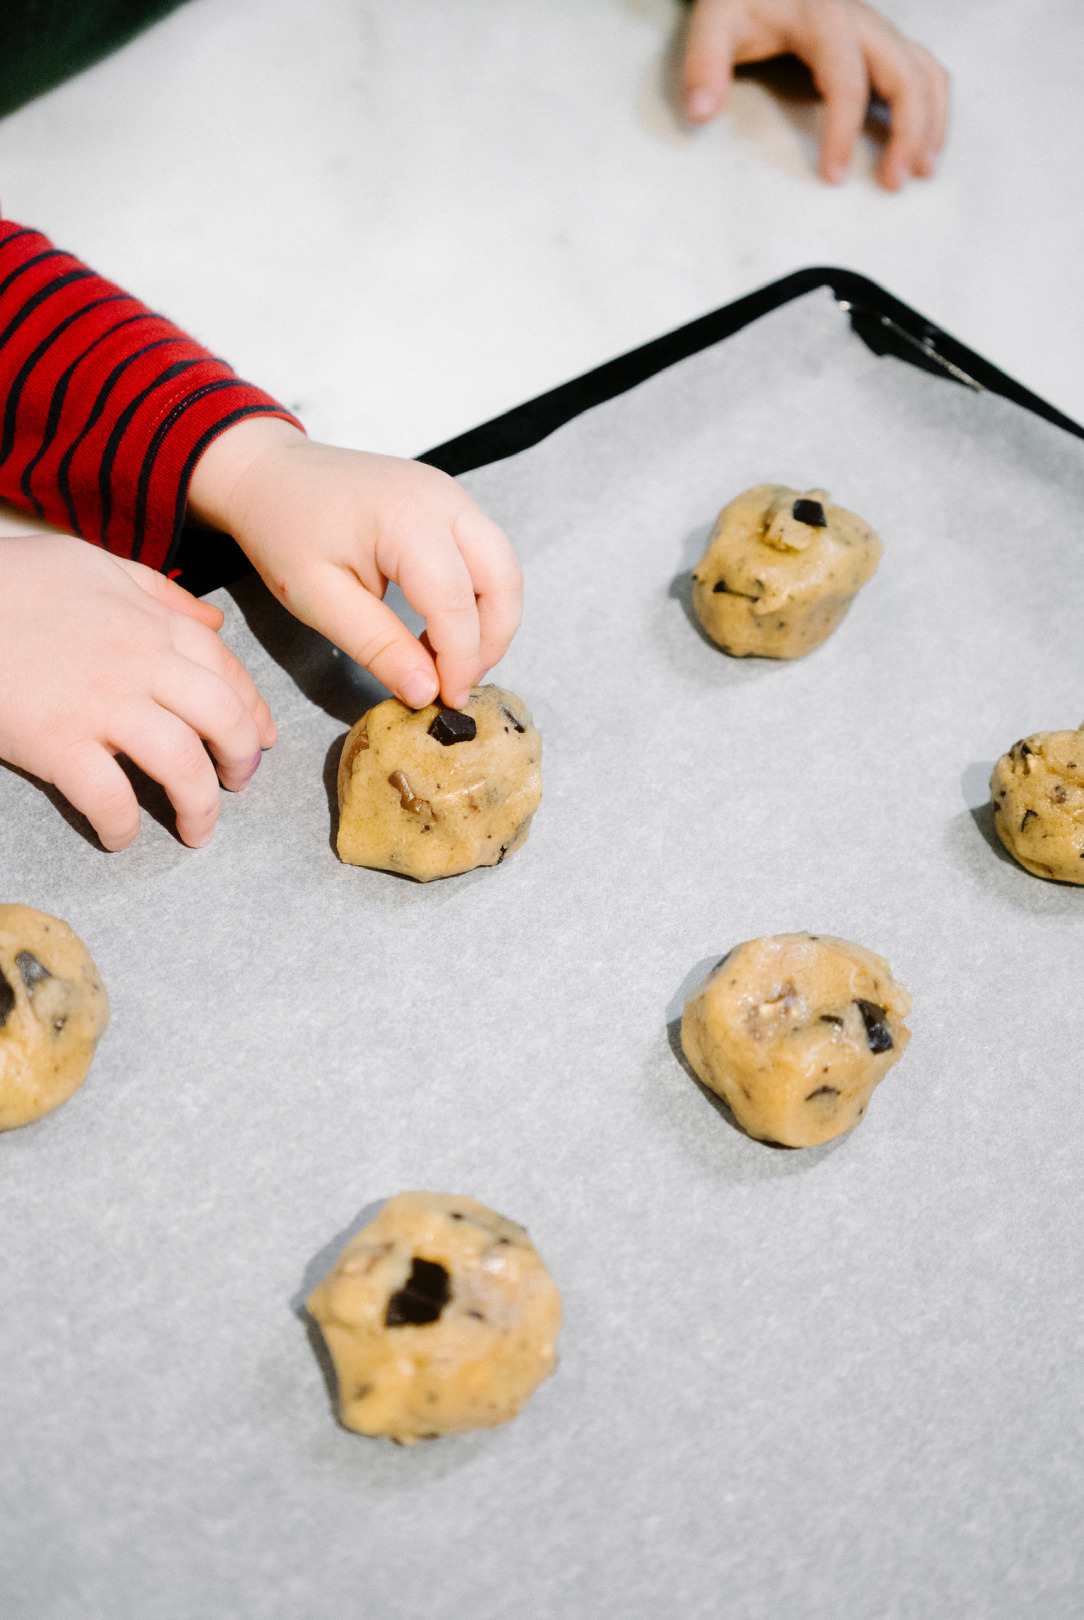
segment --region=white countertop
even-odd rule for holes
[[[662,91],[682,8],[673,0],[270,0],[193,0],[120,53],[0,123],[0,198],[5,216],[35,225],[165,313],[299,411],[317,438],[410,455],[800,266],[835,263],[866,273],[1072,416],[1084,421],[1084,335],[1079,317],[1084,217],[1076,165],[1084,140],[1084,10],[1077,0],[899,0],[883,8],[954,73],[956,116],[940,175],[897,196],[877,190],[867,147],[843,189],[828,188],[813,175],[815,109],[788,109],[757,83],[739,83],[728,115],[699,133],[680,129]]]

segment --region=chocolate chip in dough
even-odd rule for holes
[[[385,1326],[424,1325],[437,1321],[451,1296],[450,1276],[445,1267],[438,1263],[415,1257],[412,1262],[411,1273],[404,1287],[389,1298],[385,1318]]]
[[[794,520],[815,528],[827,528],[827,522],[823,506],[821,502],[805,498],[800,498],[793,503],[792,514]]]
[[[24,985],[28,993],[32,997],[37,986],[44,981],[53,977],[49,970],[29,951],[23,950],[18,953],[15,959]]]
[[[4,1027],[16,1003],[15,991],[0,969],[0,1030]]]
[[[429,735],[446,747],[457,743],[474,740],[477,730],[476,722],[471,716],[461,711],[452,709],[442,709],[434,719],[429,728]]]
[[[879,1054],[893,1049],[894,1041],[886,1019],[886,1009],[878,1005],[862,999],[856,999],[855,1004],[859,1010],[865,1026],[867,1042],[871,1051]]]
[[[517,720],[515,716],[506,706],[502,705],[500,710],[504,715],[512,724],[517,733],[522,734],[525,732],[525,727]]]

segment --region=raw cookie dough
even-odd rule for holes
[[[66,1101],[84,1082],[98,1041],[109,1019],[109,1000],[87,948],[66,923],[22,904],[0,905],[0,1132],[36,1121]]]
[[[462,873],[482,865],[497,865],[524,843],[541,796],[541,739],[521,699],[492,684],[474,689],[464,711],[447,710],[435,704],[414,712],[393,697],[369,710],[350,731],[345,742],[338,772],[339,826],[337,848],[343,862],[395,871],[425,881]]]
[[[765,484],[748,490],[731,501],[719,514],[693,578],[693,604],[700,623],[722,650],[734,656],[757,655],[782,659],[800,658],[820,645],[842,621],[857,591],[874,575],[883,547],[876,533],[851,512],[830,504],[827,492],[818,489],[802,493],[789,487]]]
[[[1080,730],[1037,733],[1017,742],[995,765],[990,784],[995,826],[1005,848],[1027,871],[1044,878],[1084,885],[1084,727]]]
[[[700,1080],[724,1099],[742,1128],[753,1138],[796,1148],[821,1143],[850,1130],[861,1120],[872,1092],[904,1051],[911,1035],[902,1022],[912,1008],[909,993],[893,980],[886,960],[860,946],[832,936],[797,933],[757,939],[735,947],[686,1001],[681,1028],[683,1050]]]
[[[385,1436],[403,1444],[500,1424],[512,1419],[556,1365],[555,1346],[561,1323],[561,1294],[523,1228],[469,1197],[413,1191],[390,1198],[374,1220],[347,1243],[335,1266],[308,1297],[307,1308],[319,1323],[337,1373],[342,1422],[349,1428],[370,1436]]]

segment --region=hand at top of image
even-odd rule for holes
[[[825,104],[818,167],[822,179],[839,184],[845,177],[856,143],[867,118],[871,93],[886,102],[891,118],[890,133],[875,172],[882,187],[900,191],[910,179],[932,177],[947,134],[950,88],[949,75],[925,48],[905,37],[877,11],[860,0],[697,0],[690,20],[682,79],[686,115],[691,124],[707,123],[726,108],[735,67],[789,54],[804,61]]]
[[[314,443],[280,419],[260,418],[237,424],[214,441],[197,465],[188,494],[191,514],[233,535],[275,595],[296,617],[320,631],[412,708],[421,708],[439,696],[450,707],[463,707],[474,684],[504,655],[520,621],[522,573],[508,540],[448,475],[421,463]],[[391,580],[426,622],[425,635],[416,638],[382,600]]]

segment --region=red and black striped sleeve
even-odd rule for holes
[[[189,482],[198,458],[217,435],[241,419],[258,415],[280,416],[300,427],[291,413],[167,321],[31,229],[0,220],[0,498],[113,552],[161,569],[168,568],[182,530]]]

